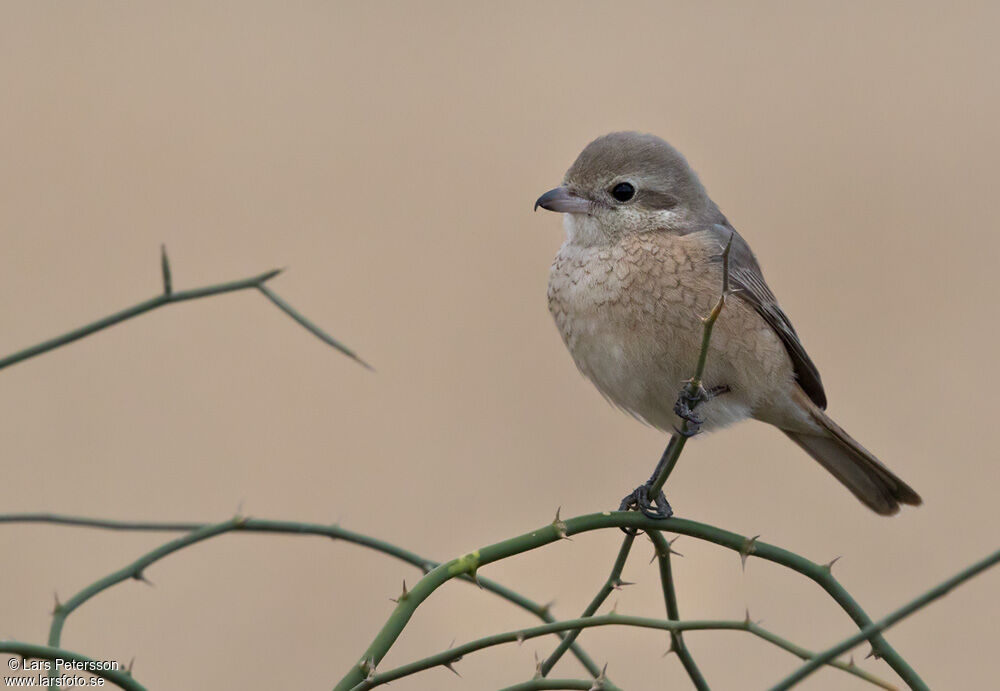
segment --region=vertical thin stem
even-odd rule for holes
[[[659,564],[659,568],[667,616],[669,620],[677,621],[680,619],[672,573],[671,556],[672,549],[670,544],[659,531],[652,531],[647,533],[653,542]],[[671,631],[671,651],[676,652],[690,679],[698,691],[708,691],[709,687],[686,646],[681,630]]]
[[[620,577],[635,539],[635,533],[626,535],[609,575],[602,587],[585,609],[580,618],[585,618],[593,616],[597,610],[605,601],[613,590],[621,586],[622,582]],[[546,676],[566,651],[574,642],[580,631],[580,629],[570,631],[555,650],[541,664],[539,669],[541,676]]]

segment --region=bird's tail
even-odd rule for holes
[[[807,452],[854,494],[862,502],[878,514],[891,515],[899,512],[900,504],[921,505],[922,499],[916,492],[848,434],[803,394],[800,402],[821,429],[814,433],[783,430],[790,438]]]

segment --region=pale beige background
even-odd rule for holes
[[[360,352],[379,369],[368,373],[310,337],[256,294],[244,293],[164,309],[1,373],[2,511],[48,510],[125,519],[223,520],[241,506],[252,516],[336,522],[443,559],[546,523],[560,504],[566,516],[609,508],[651,470],[665,438],[611,409],[575,371],[544,304],[548,265],[562,237],[559,218],[530,210],[591,137],[631,127],[664,135],[688,156],[721,207],[750,241],[824,377],[834,417],[922,492],[927,504],[888,521],[868,512],[782,435],[753,423],[693,443],[668,485],[677,513],[766,539],[823,561],[842,555],[836,574],[876,617],[996,547],[998,411],[996,363],[997,157],[1000,151],[996,4],[505,3],[501,4],[5,2],[0,8],[0,233],[0,349],[8,353],[158,292],[158,246],[168,244],[179,289],[291,266],[273,288]],[[327,689],[360,654],[392,608],[389,599],[416,570],[359,548],[323,540],[239,535],[200,544],[149,569],[155,588],[126,582],[81,608],[65,626],[64,645],[97,657],[136,658],[136,675],[153,689]],[[0,528],[0,635],[43,642],[54,589],[64,598],[167,538],[53,527],[4,526]],[[745,605],[771,628],[811,647],[824,647],[852,631],[852,624],[812,583],[753,560],[744,575],[734,554],[682,538],[676,572],[683,616],[742,617]],[[999,573],[993,571],[891,631],[890,639],[936,689],[995,689]],[[483,571],[570,616],[581,609],[606,576],[620,537],[613,532],[580,537]],[[485,633],[531,624],[530,615],[457,583],[440,591],[420,611],[385,663],[395,665]],[[760,689],[795,667],[797,660],[745,635],[702,633],[688,640],[713,689]],[[660,633],[605,629],[581,638],[626,689],[688,688]],[[441,669],[392,685],[394,689],[487,689],[529,678],[551,639],[468,657],[460,679]],[[643,540],[624,576],[639,584],[615,596],[621,612],[661,615],[658,580]],[[851,677],[827,670],[802,688],[865,689]]]

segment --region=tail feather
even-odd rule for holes
[[[857,498],[874,511],[882,515],[891,515],[900,511],[900,504],[919,505],[923,502],[917,493],[849,435],[821,410],[809,402],[808,408],[811,416],[821,429],[815,433],[805,433],[798,431],[783,430],[789,437],[815,459],[854,494]]]

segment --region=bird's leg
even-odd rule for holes
[[[681,392],[675,405],[675,412],[688,422],[684,431],[676,429],[677,435],[672,436],[649,480],[621,500],[619,511],[626,511],[636,509],[651,519],[664,519],[673,516],[673,511],[661,490],[656,497],[650,498],[650,490],[661,474],[668,475],[677,459],[678,452],[673,453],[683,437],[690,437],[698,433],[697,425],[701,425],[702,419],[693,412],[700,403],[730,391],[730,387],[726,385],[714,386],[707,390],[699,385],[697,391],[692,394],[686,386]],[[622,529],[626,532],[634,532],[633,529]]]
[[[662,455],[649,480],[625,497],[620,504],[619,511],[625,511],[635,509],[652,519],[665,519],[673,515],[673,511],[666,499],[664,494],[661,490],[656,497],[650,499],[649,490],[662,470],[670,461],[674,444],[673,438]]]

